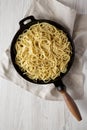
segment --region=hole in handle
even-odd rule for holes
[[[37,20],[33,17],[35,16],[29,16],[23,19],[19,22],[20,26],[21,27],[25,26],[27,23]]]

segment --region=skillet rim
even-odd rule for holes
[[[36,19],[32,16],[34,19],[26,24],[27,25],[23,24],[20,24],[21,21],[19,22],[20,26],[19,30],[18,30],[13,38],[12,43],[11,41],[10,54],[12,63],[15,69],[20,76],[24,79],[30,82],[38,84],[45,84],[54,83],[61,80],[69,71],[74,61],[75,53],[75,48],[73,40],[69,32],[65,27],[58,23],[57,22],[45,19]],[[23,33],[23,31],[27,29],[31,26],[37,23],[42,23],[40,22],[45,22],[50,24],[54,26],[59,29],[63,30],[64,33],[65,31],[66,36],[67,34],[68,39],[70,42],[72,49],[72,54],[69,62],[68,63],[67,71],[65,73],[61,73],[60,76],[57,77],[53,80],[48,81],[50,82],[45,82],[41,80],[33,80],[28,77],[25,75],[23,73],[20,69],[18,65],[16,64],[15,63],[15,55],[16,51],[15,50],[15,46],[14,48],[17,39],[19,35]],[[28,17],[24,18],[25,19]]]

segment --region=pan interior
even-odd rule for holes
[[[46,20],[36,20],[38,21],[34,21],[27,24],[21,28],[20,29],[16,34],[12,42],[11,47],[11,56],[12,62],[15,68],[20,75],[25,79],[31,82],[39,84],[45,84],[52,83],[64,77],[64,76],[70,69],[72,65],[74,58],[74,56],[75,52],[73,51],[75,51],[73,41],[68,31],[63,27],[59,24],[52,21]],[[48,81],[50,82],[45,82],[42,80],[33,80],[28,77],[26,76],[28,75],[23,74],[23,73],[20,68],[15,62],[15,58],[16,54],[15,45],[16,42],[18,37],[19,37],[19,35],[23,33],[23,31],[29,28],[33,25],[37,24],[38,23],[43,23],[41,22],[49,23],[59,29],[63,30],[66,34],[68,38],[68,39],[70,42],[72,49],[72,53],[69,63],[68,61],[67,71],[65,73],[61,73],[60,76],[57,77],[53,80]]]

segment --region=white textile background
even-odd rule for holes
[[[26,16],[33,15],[34,15],[34,17],[38,19],[41,18],[53,20],[61,24],[68,29],[72,36],[72,32],[73,34],[73,38],[74,38],[76,54],[74,63],[69,73],[64,77],[63,81],[67,87],[68,92],[69,91],[73,98],[81,98],[83,95],[84,90],[83,83],[84,80],[83,80],[85,73],[83,76],[83,69],[84,57],[86,57],[86,54],[83,52],[86,52],[86,43],[87,25],[86,27],[87,20],[86,15],[84,16],[78,15],[80,16],[76,16],[76,11],[66,6],[55,0],[46,0],[43,2],[40,0],[36,0],[38,1],[33,1],[30,8],[29,9],[26,14]],[[57,91],[53,84],[47,85],[37,85],[29,82],[19,76],[13,67],[10,57],[10,48],[8,48],[3,55],[3,57],[1,61],[0,62],[0,76],[4,78],[13,82],[23,88],[40,97],[45,99],[52,100],[57,100],[61,99],[61,96]],[[84,18],[85,20],[85,25],[84,22]],[[74,27],[74,32],[73,30]],[[75,23],[75,27],[74,25]]]

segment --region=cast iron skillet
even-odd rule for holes
[[[53,21],[44,19],[35,19],[34,16],[29,16],[23,19],[19,22],[20,26],[20,28],[16,34],[15,35],[12,41],[10,52],[11,54],[11,59],[14,67],[19,74],[25,79],[31,82],[38,84],[45,84],[54,83],[54,84],[58,91],[62,94],[67,105],[72,114],[75,116],[78,121],[80,121],[82,119],[78,108],[77,107],[75,103],[68,93],[66,92],[66,88],[62,81],[62,79],[70,69],[73,63],[75,54],[75,50],[73,41],[69,33],[64,27],[57,23]],[[17,39],[19,35],[23,33],[23,31],[27,29],[31,26],[37,23],[40,23],[43,22],[49,23],[57,28],[61,29],[62,30],[66,33],[67,36],[69,41],[70,41],[72,48],[72,54],[70,60],[68,64],[67,71],[66,73],[61,73],[60,76],[59,76],[53,80],[51,80],[48,82],[47,83],[43,81],[39,80],[36,81],[36,80],[29,79],[26,75],[24,75],[22,71],[20,69],[15,63],[15,58],[16,54],[15,45]]]

